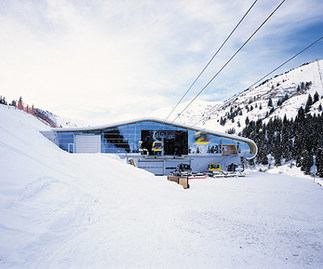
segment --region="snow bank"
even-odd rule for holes
[[[206,180],[191,180],[191,189],[186,190],[162,177],[156,177],[149,173],[125,164],[121,161],[103,154],[67,154],[38,132],[47,128],[35,118],[15,109],[0,106],[0,241],[0,268],[231,268],[235,267],[252,268],[265,267],[318,268],[323,266],[322,252],[323,248],[323,189],[307,179],[264,173],[252,173],[249,177],[236,179]]]

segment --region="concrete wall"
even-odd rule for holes
[[[240,164],[241,160],[239,156],[233,155],[224,156],[220,154],[191,155],[183,157],[163,156],[158,157],[152,156],[145,156],[137,154],[129,154],[125,155],[121,154],[119,156],[124,159],[128,164],[130,158],[133,159],[136,166],[143,169],[153,173],[157,175],[170,175],[171,172],[175,170],[178,164],[183,163],[190,164],[193,171],[197,172],[201,172],[206,171],[209,163],[220,163],[222,170],[227,170],[228,165],[232,163]]]

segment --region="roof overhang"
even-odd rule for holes
[[[256,143],[250,139],[235,135],[233,135],[216,131],[205,129],[200,127],[196,127],[180,123],[177,123],[156,118],[148,117],[146,118],[141,118],[132,120],[124,121],[112,124],[97,126],[84,127],[70,128],[51,128],[55,132],[73,132],[92,131],[99,130],[116,127],[124,125],[136,123],[145,121],[149,121],[158,122],[158,123],[171,125],[182,128],[195,131],[202,131],[212,135],[220,136],[221,137],[230,139],[234,139],[248,144],[250,148],[252,156],[247,159],[251,159],[255,157],[258,151]]]

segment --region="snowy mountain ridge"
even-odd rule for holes
[[[53,121],[57,127],[62,128],[84,127],[87,127],[91,125],[91,124],[83,120],[73,119],[65,117],[63,117],[59,115],[57,115],[47,110],[46,111],[39,109],[37,110],[39,110],[45,115]]]
[[[308,63],[267,80],[236,95],[222,102],[195,101],[176,121],[188,124],[196,124],[203,128],[216,130],[224,132],[233,131],[238,134],[245,125],[246,119],[256,121],[260,119],[267,122],[275,116],[291,118],[295,117],[299,108],[305,106],[309,93],[313,97],[316,92],[320,95],[319,101],[314,104],[311,109],[312,114],[320,112],[320,105],[323,106],[323,99],[320,97],[323,96],[323,60]],[[182,103],[175,111],[172,117],[174,118],[188,103]],[[172,108],[160,110],[154,114],[166,115],[165,110],[168,114]],[[268,104],[270,99],[273,105]]]
[[[317,91],[321,99],[313,105],[311,109],[312,114],[320,112],[318,107],[323,105],[323,101],[320,96],[323,96],[323,60],[306,63],[299,67],[290,70],[282,74],[278,75],[233,96],[223,101],[203,101],[197,100],[191,104],[191,106],[180,115],[178,114],[187,106],[188,102],[181,103],[172,114],[169,119],[171,122],[177,115],[176,122],[197,126],[202,128],[226,132],[233,132],[237,134],[244,128],[247,117],[249,121],[256,121],[260,119],[267,122],[276,116],[283,118],[285,114],[289,118],[294,118],[297,114],[298,109],[305,105],[309,93],[313,97]],[[47,116],[55,122],[58,127],[84,127],[91,126],[91,124],[82,120],[72,119],[53,114],[49,111],[43,111]],[[172,110],[174,106],[157,109],[151,116],[165,119]],[[272,101],[272,106],[267,105],[270,98]]]

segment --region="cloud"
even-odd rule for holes
[[[175,104],[207,62],[253,1],[111,1],[49,1],[10,1],[1,4],[0,19],[0,38],[7,41],[0,44],[1,57],[0,66],[0,92],[9,99],[16,99],[22,96],[26,102],[68,117],[82,118],[95,122],[109,122],[149,115],[159,108]],[[293,33],[303,31],[316,24],[322,22],[323,9],[317,0],[296,0],[286,2],[268,23],[208,88],[201,98],[224,99],[237,92],[245,89],[250,81],[254,81],[280,63],[282,58],[290,54],[292,49],[307,44],[308,40],[297,39],[290,42]],[[219,69],[232,54],[248,37],[279,2],[268,1],[258,2],[248,17],[201,78],[186,100],[193,96]]]

